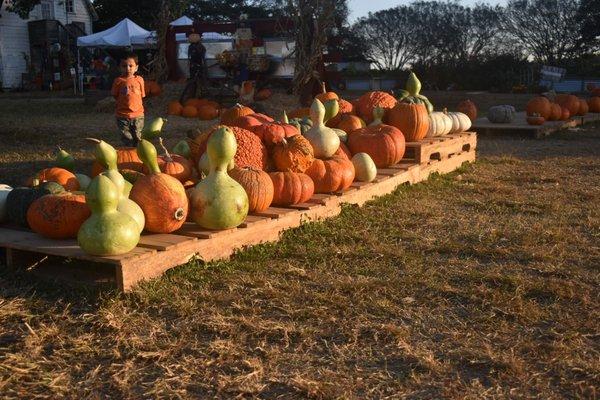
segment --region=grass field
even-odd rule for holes
[[[258,246],[236,255],[231,261],[202,265],[189,263],[125,296],[51,285],[11,271],[0,272],[0,398],[265,398],[364,399],[597,398],[600,385],[600,162],[600,125],[557,134],[545,140],[479,139],[479,162],[446,176],[437,176],[422,184],[402,188],[361,208],[347,207],[339,217],[286,232],[279,243]],[[26,108],[21,104],[18,113],[0,115],[0,135],[4,147],[0,179],[11,182],[44,164],[60,132],[28,129],[32,120],[81,123],[82,138],[92,114],[82,108],[78,117],[68,116],[60,104]],[[19,133],[11,136],[15,118],[23,118]],[[79,137],[73,134],[69,139],[78,146]]]

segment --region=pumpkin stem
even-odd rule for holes
[[[288,124],[289,123],[289,119],[285,110],[284,109],[282,118],[281,122],[285,124]]]
[[[326,86],[325,82],[321,82],[321,86],[322,92],[323,94],[327,92],[326,87]]]
[[[164,155],[164,156],[168,163],[169,162],[173,162],[172,156],[170,154],[167,149],[164,145],[162,137],[159,137],[159,144],[165,154]]]

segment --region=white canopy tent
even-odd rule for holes
[[[193,25],[193,20],[185,15],[175,20],[170,23],[171,26],[189,26]]]
[[[127,18],[125,18],[114,26],[106,30],[89,35],[80,37],[77,40],[77,47],[99,47],[103,48],[112,47],[131,47],[136,44],[131,39],[138,37],[147,37],[151,32],[142,28]]]

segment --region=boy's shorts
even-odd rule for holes
[[[138,143],[141,139],[142,130],[144,126],[144,115],[139,117],[132,118],[116,117],[117,126],[118,126],[122,141],[126,147],[136,147]]]

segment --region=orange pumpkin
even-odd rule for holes
[[[279,143],[273,147],[272,156],[275,166],[278,171],[285,172],[289,171],[303,173],[311,166],[314,160],[314,154],[313,149],[309,141],[303,135],[296,135],[284,139]]]
[[[229,171],[229,175],[241,185],[248,195],[249,207],[249,212],[258,212],[263,211],[269,207],[273,200],[274,191],[273,182],[270,177],[269,174],[261,170],[253,168],[240,168],[236,167]]]
[[[338,102],[339,106],[339,110],[337,115],[327,121],[326,126],[336,128],[343,129],[338,127],[341,120],[344,115],[354,115],[354,108],[353,104],[343,99],[339,99]]]
[[[322,83],[322,93],[319,94],[315,96],[315,98],[320,100],[323,104],[324,103],[329,100],[337,100],[339,99],[338,95],[334,92],[327,92],[325,83]]]
[[[375,107],[380,107],[387,110],[392,108],[396,105],[397,101],[393,96],[385,92],[379,91],[373,91],[363,94],[357,101],[356,114],[364,120],[367,124],[373,121],[373,112]]]
[[[198,111],[196,107],[189,105],[183,107],[181,115],[184,117],[189,118],[196,118],[198,115]]]
[[[84,193],[72,193],[64,192],[59,194],[49,194],[37,199],[32,203],[27,212],[27,220],[28,224],[33,231],[43,236],[54,239],[67,239],[76,238],[80,227],[90,216],[91,212],[86,202]]]
[[[203,99],[193,98],[191,98],[187,100],[183,103],[184,108],[186,106],[192,106],[196,108],[206,104],[207,100]]]
[[[219,114],[219,110],[211,104],[207,104],[201,106],[197,108],[197,113],[200,120],[212,120],[218,118]]]
[[[191,161],[177,154],[170,154],[163,144],[162,138],[159,138],[159,142],[164,154],[158,157],[157,161],[161,172],[177,179],[183,183],[187,181],[191,177],[193,168]],[[148,168],[145,166],[145,173],[149,172]]]
[[[279,206],[288,206],[306,202],[314,195],[314,184],[311,178],[307,175],[303,173],[287,172],[273,172],[268,174],[273,182],[274,194],[272,205]]]
[[[530,125],[543,125],[545,122],[545,118],[542,116],[538,114],[534,114],[532,115],[527,117],[527,123]]]
[[[426,135],[429,128],[429,115],[424,104],[417,104],[401,102],[398,102],[395,107],[388,112],[388,124],[397,128],[403,133],[406,141],[413,142],[423,139]]]
[[[562,111],[560,120],[563,121],[569,120],[570,116],[571,116],[568,108],[561,107],[561,111]]]
[[[183,107],[179,101],[171,101],[168,105],[168,112],[167,110],[168,115],[176,115],[178,116],[182,114],[183,108]]]
[[[562,109],[559,104],[553,103],[551,105],[551,114],[549,120],[552,121],[556,121],[560,120],[562,113]]]
[[[155,81],[151,80],[147,81],[146,81],[144,86],[145,88],[145,92],[146,96],[152,97],[154,96],[158,96],[162,93],[162,89],[160,85]]]
[[[555,102],[560,105],[560,106],[569,110],[570,116],[576,115],[579,109],[580,105],[579,100],[576,96],[567,94],[560,94],[555,97]]]
[[[339,147],[337,151],[334,154],[334,156],[338,156],[351,160],[352,156],[352,154],[346,145],[342,142],[341,142]]]
[[[221,124],[230,126],[234,123],[237,118],[252,114],[255,112],[250,108],[242,105],[238,103],[232,107],[227,109],[222,113],[220,121]]]
[[[457,111],[466,114],[473,123],[477,118],[477,108],[475,104],[470,100],[467,99],[460,102],[457,107]]]
[[[589,111],[588,103],[583,99],[578,99],[580,103],[580,105],[578,111],[576,115],[581,116],[585,116]]]
[[[270,146],[275,144],[281,142],[284,138],[294,136],[299,134],[299,131],[293,126],[289,124],[285,124],[276,122],[272,122],[256,126],[251,130],[266,144],[264,145]]]
[[[302,107],[304,108],[299,108],[291,111],[287,113],[289,119],[298,118],[309,117],[310,115],[310,108],[308,107]]]
[[[41,182],[47,181],[59,183],[61,185],[68,191],[77,191],[80,187],[79,182],[76,177],[73,173],[65,169],[56,167],[47,168],[39,172],[36,178]]]
[[[132,147],[125,147],[123,148],[117,148],[117,168],[120,170],[131,170],[139,172],[144,172],[144,166],[137,153],[136,148]],[[93,178],[105,170],[105,167],[95,160],[92,166],[92,171],[91,175]]]
[[[266,88],[264,88],[255,93],[254,98],[257,101],[261,101],[266,100],[272,96],[272,92],[270,89]]]
[[[330,193],[344,190],[352,184],[355,176],[355,169],[353,163],[343,156],[334,156],[325,160],[315,159],[310,167],[305,172],[313,181],[315,189],[315,193]]]
[[[255,113],[248,115],[237,118],[231,126],[236,126],[248,130],[253,131],[254,128],[260,125],[275,121],[270,117],[260,113]]]
[[[530,99],[526,106],[526,112],[528,116],[533,116],[531,115],[537,114],[547,120],[550,116],[552,111],[551,108],[551,104],[549,100],[545,97],[541,96],[537,96],[531,99]]]
[[[347,144],[352,154],[363,152],[369,154],[378,168],[384,168],[397,163],[402,159],[405,151],[405,141],[404,136],[398,128],[383,124],[367,127],[349,133]]]
[[[587,100],[587,103],[589,108],[589,112],[596,113],[600,113],[600,97],[596,96],[594,96]]]
[[[348,133],[358,129],[362,128],[366,125],[363,120],[358,117],[354,115],[344,114],[340,116],[339,121],[335,127],[344,131]]]

